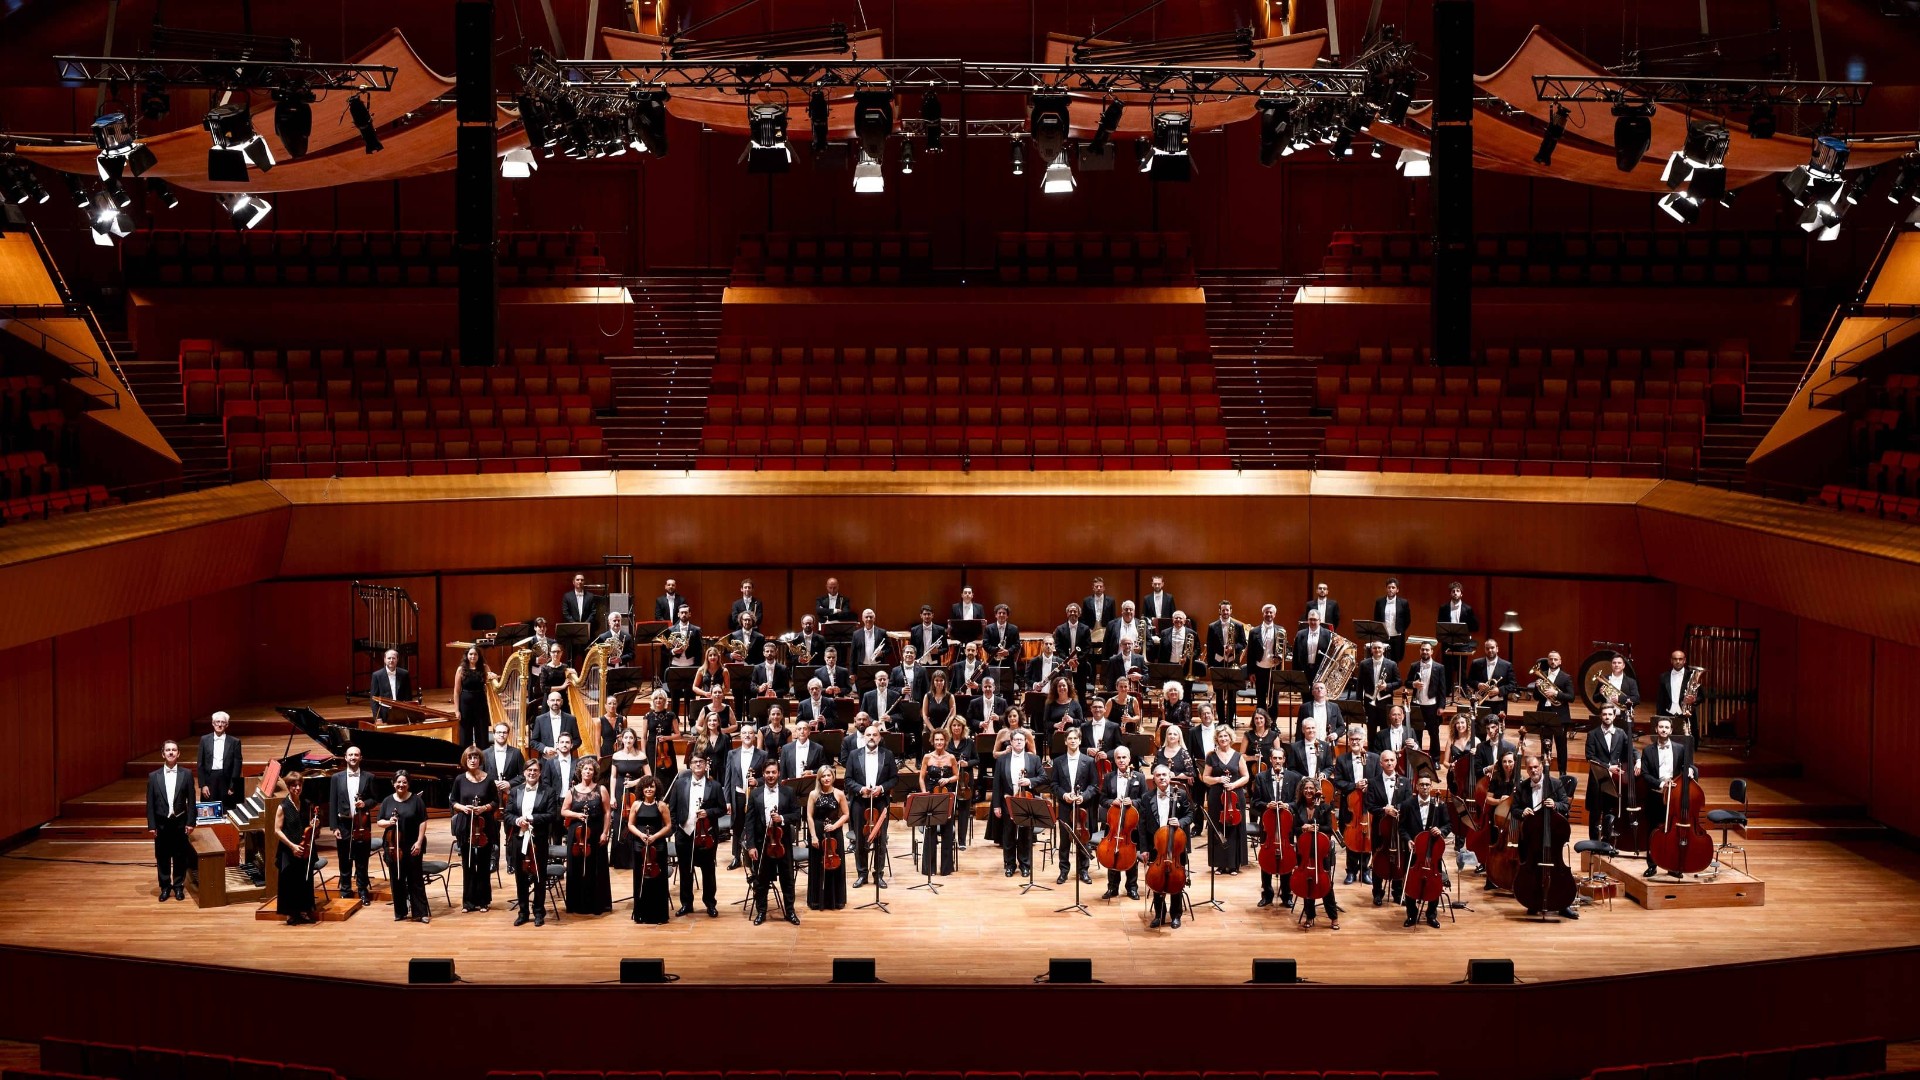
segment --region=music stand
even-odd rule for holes
[[[1044,715],[1049,694],[1029,690],[1021,693],[1019,704],[1025,716],[1029,730],[1036,730],[1044,721]]]
[[[1147,668],[1147,676],[1153,686],[1163,686],[1168,682],[1180,683],[1184,687],[1190,682],[1183,663],[1170,662],[1166,663],[1149,661]]]
[[[1368,619],[1359,619],[1354,622],[1353,627],[1356,637],[1363,643],[1370,643],[1375,641],[1386,642],[1390,641],[1390,635],[1386,632],[1385,622]]]
[[[1216,696],[1218,696],[1218,688],[1225,687],[1226,695],[1213,703],[1217,713],[1226,708],[1230,708],[1239,691],[1248,684],[1249,678],[1245,668],[1238,665],[1217,665],[1207,668],[1206,677],[1209,685],[1216,688]],[[1225,718],[1221,717],[1220,722],[1228,722]]]
[[[1441,644],[1443,654],[1454,663],[1452,684],[1458,686],[1463,682],[1465,660],[1475,652],[1471,631],[1465,623],[1442,623],[1436,625],[1435,635]]]
[[[848,732],[840,729],[826,729],[813,734],[813,739],[819,743],[826,752],[828,759],[835,762],[839,761],[844,742]]]
[[[1133,766],[1137,769],[1144,758],[1156,752],[1157,744],[1153,735],[1139,732],[1127,732],[1123,731],[1121,735],[1121,743],[1129,748]]]
[[[860,666],[854,669],[853,676],[856,689],[861,695],[874,689],[874,674],[881,672],[887,672],[891,669],[885,664],[871,664]]]
[[[984,635],[985,621],[981,619],[955,619],[947,623],[947,637],[949,642],[963,646],[967,643],[982,640]]]
[[[584,654],[592,635],[592,625],[586,622],[562,622],[555,627],[554,638],[564,646],[568,657],[576,664]]]
[[[858,621],[833,621],[821,623],[819,627],[820,636],[828,643],[837,647],[850,645],[853,634],[860,625]],[[843,651],[840,658],[849,659]]]
[[[909,829],[919,827],[925,829],[923,842],[933,850],[933,858],[923,858],[923,883],[911,886],[910,890],[925,889],[937,896],[941,886],[933,880],[930,867],[937,858],[937,834],[939,829],[954,818],[954,795],[935,792],[908,794],[905,804],[905,823]]]
[[[1343,722],[1343,729],[1337,742],[1345,740],[1347,728],[1358,722],[1365,729],[1367,722],[1367,716],[1364,702],[1356,699],[1343,698],[1334,703],[1340,712]],[[1326,733],[1330,739],[1332,733]]]
[[[1278,709],[1278,695],[1289,694],[1294,697],[1294,727],[1290,737],[1298,738],[1298,717],[1299,709],[1304,703],[1309,695],[1309,676],[1307,672],[1295,669],[1284,669],[1276,672],[1274,678],[1276,693],[1276,709]],[[1274,730],[1278,730],[1278,716],[1270,717],[1274,722]]]
[[[1028,828],[1032,837],[1037,837],[1041,828],[1051,829],[1056,825],[1056,819],[1051,801],[1040,796],[1011,796],[1006,801],[1009,826],[1016,828]],[[1051,887],[1035,882],[1033,875],[1033,858],[1029,850],[1027,882],[1020,886],[1022,896],[1033,890],[1052,891]]]
[[[759,726],[766,726],[769,711],[778,704],[786,715],[791,715],[797,707],[797,702],[777,697],[763,697],[750,698],[748,704],[748,715]]]

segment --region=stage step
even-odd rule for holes
[[[42,826],[38,834],[38,839],[77,842],[133,841],[150,839],[144,816],[134,817],[121,817],[73,818],[62,816]]]

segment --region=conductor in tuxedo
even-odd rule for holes
[[[1044,782],[1044,768],[1040,757],[1028,750],[1027,731],[1015,730],[1010,737],[1007,752],[996,757],[987,839],[997,841],[1003,849],[1003,868],[1007,877],[1032,874],[1032,828],[1014,825],[1008,800],[1015,797],[1033,797]]]
[[[585,574],[577,573],[573,576],[571,589],[562,595],[562,623],[585,623],[592,629],[599,606],[599,596],[588,590]]]
[[[798,926],[800,921],[794,903],[795,872],[793,851],[797,840],[796,832],[801,816],[801,805],[797,795],[781,786],[778,767],[769,764],[762,769],[760,780],[748,798],[744,817],[745,853],[753,878],[752,923],[757,926],[765,921],[769,887],[777,876],[787,921]],[[765,851],[770,827],[780,825],[784,834],[783,854],[776,856]]]
[[[1400,593],[1400,586],[1397,578],[1388,578],[1385,595],[1376,599],[1374,606],[1374,620],[1383,623],[1388,635],[1386,655],[1397,664],[1402,663],[1410,619],[1410,604]]]
[[[883,744],[881,724],[871,723],[864,732],[864,744],[848,759],[844,784],[852,809],[852,830],[857,879],[851,887],[856,890],[868,884],[870,868],[880,888],[886,888],[885,861],[890,798],[897,775],[897,765],[893,753]],[[879,835],[869,838],[868,813],[877,810],[879,814]]]
[[[538,926],[545,925],[547,852],[558,816],[559,797],[554,786],[542,781],[542,760],[536,756],[527,762],[518,781],[513,786],[504,802],[505,820],[510,827],[503,832],[503,848],[515,872],[519,912],[513,925],[520,926],[531,920]],[[523,854],[533,852],[530,871]]]
[[[196,778],[202,800],[219,800],[224,810],[230,810],[242,801],[244,765],[240,739],[228,733],[230,715],[223,711],[212,713],[212,732],[201,737],[196,765]]]
[[[679,867],[680,916],[691,915],[693,905],[693,880],[696,869],[702,878],[702,901],[709,918],[717,917],[715,864],[717,860],[717,847],[698,848],[694,842],[698,817],[705,816],[713,837],[718,838],[721,817],[727,812],[722,783],[708,775],[708,759],[704,754],[691,755],[688,771],[676,777],[667,797],[669,812],[674,823],[672,838]]]
[[[168,739],[163,745],[163,766],[149,774],[146,797],[147,828],[153,836],[160,902],[173,898],[185,900],[185,883],[193,855],[189,837],[195,821],[194,777],[179,764],[179,743]]]
[[[547,710],[536,718],[528,737],[529,749],[535,756],[552,757],[558,752],[559,738],[562,734],[571,736],[575,745],[579,745],[580,739],[576,718],[565,710],[561,693],[557,689],[547,695]]]
[[[382,667],[374,672],[371,681],[370,692],[372,697],[400,701],[411,701],[416,699],[412,677],[407,670],[399,666],[399,652],[389,648],[385,653]],[[384,721],[390,710],[374,701],[370,709],[375,720]]]

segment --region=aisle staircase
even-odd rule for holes
[[[1324,445],[1325,418],[1312,415],[1315,360],[1292,355],[1292,297],[1301,282],[1268,274],[1220,271],[1198,275],[1207,297],[1207,324],[1230,454],[1238,468],[1310,468]]]
[[[634,346],[632,355],[609,357],[614,383],[614,413],[602,422],[609,453],[615,468],[690,469],[699,446],[720,326],[720,307],[728,271],[663,272],[622,279],[634,298]]]

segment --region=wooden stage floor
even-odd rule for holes
[[[1303,978],[1330,984],[1434,984],[1462,979],[1469,957],[1512,957],[1523,980],[1540,981],[1905,945],[1920,941],[1920,907],[1911,902],[1920,878],[1920,855],[1894,844],[1760,840],[1750,845],[1753,873],[1767,882],[1767,904],[1761,908],[1648,912],[1625,900],[1586,909],[1578,922],[1544,924],[1526,919],[1510,899],[1491,897],[1469,876],[1457,922],[1404,930],[1402,908],[1373,908],[1362,887],[1335,887],[1348,909],[1340,930],[1299,931],[1292,916],[1279,908],[1257,909],[1258,871],[1217,879],[1225,911],[1202,910],[1179,930],[1148,930],[1144,903],[1097,900],[1101,885],[1082,887],[1092,917],[1053,910],[1072,902],[1072,885],[1024,896],[1001,872],[997,850],[975,844],[939,896],[906,888],[917,879],[901,874],[883,894],[892,911],[803,911],[799,928],[774,919],[755,928],[730,904],[745,892],[742,872],[721,874],[721,917],[694,916],[661,926],[635,925],[624,898],[611,916],[550,918],[545,927],[514,927],[503,896],[489,914],[461,914],[456,871],[451,913],[435,888],[432,924],[396,923],[384,902],[343,921],[296,928],[256,919],[253,905],[201,910],[190,903],[156,903],[150,844],[141,840],[77,841],[41,838],[0,858],[0,891],[10,899],[0,942],[117,955],[404,981],[409,956],[453,956],[464,980],[492,983],[589,983],[613,980],[621,956],[659,956],[684,980],[720,984],[823,981],[835,956],[873,956],[884,981],[921,984],[1024,983],[1045,970],[1049,957],[1092,957],[1096,978],[1110,983],[1228,984],[1246,980],[1251,957],[1296,957]],[[892,829],[896,866],[906,866],[906,829]],[[434,822],[433,844],[446,849],[445,821]],[[615,871],[615,895],[628,894],[630,877]],[[1195,895],[1207,896],[1204,872]]]

